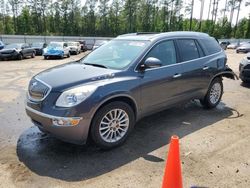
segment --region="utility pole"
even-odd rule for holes
[[[203,15],[204,5],[205,0],[201,0],[201,5],[200,14],[199,27],[200,32],[202,29],[202,19]]]
[[[190,22],[190,26],[189,31],[193,30],[192,29],[192,24],[193,16],[193,12],[194,0],[192,0],[191,9]]]
[[[236,33],[238,25],[238,22],[240,10],[241,6],[242,0],[239,0],[238,3],[238,8],[236,20],[236,23],[234,31],[234,39],[236,37]]]

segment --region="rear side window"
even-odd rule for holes
[[[201,40],[203,46],[206,50],[207,51],[206,55],[209,55],[220,52],[221,51],[221,47],[220,46],[215,39],[211,37],[212,38],[204,39],[200,39],[200,42]]]
[[[173,41],[165,41],[163,42],[162,42],[153,47],[153,48],[147,55],[145,59],[150,58],[148,57],[153,57],[158,59],[161,60],[163,66],[174,64],[176,63],[176,55],[175,46]]]
[[[178,41],[178,45],[181,59],[183,61],[187,61],[199,58],[199,51],[196,45],[195,40],[191,39],[179,39],[181,40],[176,40]]]

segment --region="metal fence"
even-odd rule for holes
[[[43,42],[48,44],[49,42],[54,41],[77,41],[82,40],[86,41],[86,44],[89,49],[92,48],[95,43],[96,42],[100,42],[106,40],[110,40],[113,38],[109,37],[89,37],[71,36],[44,36],[26,35],[0,35],[0,40],[4,42],[5,44],[14,43],[26,43]],[[250,39],[219,39],[219,41],[223,41],[236,42],[238,43],[246,41],[250,41]]]
[[[89,37],[71,36],[46,36],[20,35],[0,35],[0,40],[4,42],[5,44],[14,43],[29,43],[29,44],[37,42],[43,42],[48,44],[49,43],[52,41],[78,41],[82,40],[86,41],[86,44],[89,49],[91,49],[95,43],[95,42],[99,42],[113,39],[110,37]]]

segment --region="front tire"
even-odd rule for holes
[[[220,103],[223,93],[223,86],[222,79],[218,77],[214,79],[210,85],[206,95],[207,96],[203,97],[205,98],[200,100],[201,104],[205,107],[203,108],[210,109],[214,108]]]
[[[91,126],[91,137],[92,139],[96,145],[103,149],[110,149],[118,146],[124,143],[132,129],[133,129],[135,122],[135,116],[134,112],[130,106],[126,103],[117,101],[115,102],[110,103],[98,110],[93,119]]]

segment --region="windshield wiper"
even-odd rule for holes
[[[95,64],[89,63],[85,63],[83,64],[93,66],[97,67],[106,68],[106,69],[109,68],[105,66],[100,64]]]

